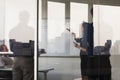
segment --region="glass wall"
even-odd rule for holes
[[[99,30],[96,32],[99,32],[98,35],[99,36],[98,45],[105,45],[103,44],[107,41],[105,40],[112,40],[112,46],[111,50],[113,55],[116,54],[120,54],[120,52],[118,48],[119,48],[119,39],[120,41],[119,33],[120,35],[119,28],[120,24],[119,23],[119,17],[120,17],[119,15],[120,11],[120,7],[116,6],[99,5],[94,5],[95,11],[96,9],[95,14],[99,16],[95,18],[97,19],[95,20],[99,21],[95,23],[99,25],[98,26],[96,25],[94,25],[98,27]],[[112,13],[111,11],[112,9]]]
[[[119,20],[119,13],[120,15],[119,9],[120,7],[119,6],[115,6],[110,2],[108,3],[103,1],[96,0],[96,2],[92,2],[92,0],[89,4],[87,1],[88,0],[82,1],[77,0],[74,2],[68,0],[62,1],[64,0],[56,0],[52,1],[46,0],[47,6],[48,7],[43,9],[46,9],[41,11],[46,11],[47,16],[46,17],[46,26],[44,26],[44,28],[46,30],[41,30],[39,34],[43,31],[45,32],[43,36],[39,35],[46,43],[47,47],[47,49],[45,48],[47,52],[46,54],[41,54],[41,57],[39,57],[39,68],[43,68],[41,67],[48,68],[54,68],[55,70],[48,75],[49,79],[52,80],[74,80],[81,77],[80,62],[79,56],[80,50],[75,48],[73,45],[73,42],[74,40],[70,33],[65,29],[68,28],[72,31],[70,32],[75,32],[77,37],[82,37],[80,28],[83,21],[88,22],[90,17],[89,12],[91,7],[93,7],[93,15],[94,35],[94,47],[100,46],[104,47],[107,40],[111,40],[112,41],[112,45],[110,49],[110,55],[108,59],[110,62],[112,73],[112,79],[119,80],[119,75],[116,73],[120,73],[120,69],[119,60],[120,60],[119,56],[120,52],[119,47],[120,39],[119,34],[119,25],[120,27]],[[39,76],[42,80],[41,74]],[[44,15],[45,14],[40,15],[43,17]],[[41,41],[42,41],[42,40],[38,40]]]
[[[3,44],[7,45],[8,51],[7,53],[7,51],[4,53],[8,54],[12,53],[10,49],[9,39],[10,41],[10,39],[14,39],[18,42],[22,42],[29,43],[29,40],[34,40],[35,44],[33,45],[35,45],[34,52],[36,53],[36,41],[37,35],[36,37],[37,33],[37,0],[0,0],[0,50],[1,48],[1,41],[5,40],[4,41],[6,42]],[[8,60],[6,60],[7,64],[9,63],[9,59],[7,56],[7,58],[3,56],[1,56]],[[4,52],[5,51],[1,51],[0,54],[3,54]],[[2,73],[6,75],[8,74],[6,73]],[[5,65],[4,67],[6,67],[6,62]],[[35,55],[34,57],[36,57],[36,54]],[[34,64],[33,61],[32,63]],[[36,70],[36,67],[35,68]]]
[[[80,28],[81,30],[81,25],[83,21],[86,22],[88,22],[88,4],[80,3],[71,2],[70,4],[71,4],[70,8],[71,6],[70,10],[71,8],[70,12],[71,11],[70,17],[71,19],[70,18],[71,22],[70,20],[71,24],[70,25],[71,31],[76,33],[76,37],[82,37],[81,33],[79,32],[81,32]]]
[[[57,54],[61,54],[65,53],[65,36],[64,38],[65,30],[65,5],[64,3],[54,2],[48,1],[48,45],[47,50],[48,54],[52,54],[56,53]]]
[[[105,46],[105,42],[108,40],[111,40],[112,41],[112,45],[110,49],[110,55],[111,55],[109,59],[110,59],[111,68],[112,72],[112,79],[119,80],[120,78],[118,74],[120,74],[120,67],[119,63],[120,57],[120,51],[119,47],[120,47],[119,45],[120,41],[120,36],[119,38],[120,33],[119,31],[120,25],[119,21],[120,15],[119,16],[120,12],[120,6],[115,6],[111,5],[113,6],[107,5],[94,5],[94,28],[95,28],[94,30],[95,34],[94,32],[95,37],[94,37],[96,41],[95,44],[95,46]]]
[[[46,16],[43,14],[47,14],[45,19],[46,20],[42,19],[42,25],[40,21],[39,28],[39,48],[45,48],[47,52],[47,54],[45,55],[52,56],[78,56],[79,54],[79,49],[74,48],[73,44],[73,40],[74,41],[72,36],[71,33],[69,33],[66,29],[66,28],[70,28],[71,30],[71,32],[75,32],[77,36],[77,37],[81,37],[82,36],[81,33],[81,23],[84,21],[88,22],[88,5],[86,4],[71,2],[70,3],[68,7],[66,4],[66,3],[61,2],[47,1],[47,5],[48,5],[46,9],[48,10],[44,10],[46,8],[42,8],[46,13],[43,13],[42,17]],[[71,19],[69,20],[64,18],[69,15],[67,13],[71,14],[70,15],[69,18]],[[70,8],[70,13],[68,12],[67,11],[66,5],[67,6],[69,10]],[[68,22],[65,21],[68,20]],[[45,46],[46,44],[47,48]],[[40,14],[41,16],[41,11]],[[40,17],[39,19],[41,20]],[[42,7],[44,7],[43,5]]]
[[[73,44],[74,39],[73,38],[71,34],[66,29],[66,28],[70,28],[71,30],[71,32],[75,32],[77,36],[77,37],[81,37],[81,23],[84,21],[88,22],[88,4],[82,3],[73,2],[61,0],[61,1],[42,0],[41,1],[39,8],[40,12],[38,14],[42,16],[38,18],[41,22],[39,24],[39,49],[44,48],[46,52],[46,54],[40,54],[40,56],[38,58],[38,69],[41,70],[54,68],[54,70],[49,72],[48,75],[48,79],[51,80],[73,80],[80,77],[81,76],[80,67],[80,60],[79,58],[80,50],[75,48]],[[38,75],[38,79],[43,80],[44,80],[44,76],[43,74],[39,72]],[[47,49],[46,47],[47,45]]]
[[[35,39],[35,35],[37,23],[36,19],[37,17],[37,11],[36,0],[22,0],[24,1],[18,0],[5,0],[5,27],[4,25],[5,31],[5,39],[7,46],[10,38],[14,38],[18,40],[16,41],[19,41],[28,42],[30,39],[33,40]],[[11,31],[17,29],[15,30],[19,32],[19,33],[23,33],[21,32],[26,33],[20,36],[15,36],[19,34],[14,35],[16,34],[12,33],[13,32]],[[27,32],[29,31],[31,30],[31,32]],[[24,28],[22,27],[25,26]]]
[[[88,4],[73,2],[71,2],[70,5],[70,28],[71,32],[74,32],[75,33],[77,38],[81,38],[82,37],[82,33],[81,28],[83,22],[88,22]],[[80,50],[74,47],[73,43],[74,39],[73,37],[69,32],[70,36],[70,55],[75,55],[73,56],[78,55],[79,57]]]
[[[19,39],[16,41],[20,41],[22,40],[24,42],[28,41],[29,39],[33,40],[36,38],[32,37],[36,35],[34,35],[35,33],[35,31],[37,27],[36,28],[37,24],[37,14],[36,16],[37,12],[37,8],[36,4],[37,0],[22,0],[24,1],[18,0],[1,0],[0,3],[0,13],[1,11],[0,19],[1,23],[0,24],[0,40],[3,40],[4,38],[5,42],[5,43],[9,49],[9,40],[10,38],[14,38]],[[15,35],[14,33],[11,37],[10,34],[11,36],[10,32],[17,27],[20,27],[18,28],[17,28],[20,33],[24,32],[23,31],[27,34],[31,35],[31,37],[29,36],[15,36]],[[24,26],[25,24],[28,28],[29,29],[33,29],[34,32],[26,32],[28,31],[19,26]],[[29,5],[28,3],[29,1]]]
[[[0,3],[0,40],[3,40],[4,39],[4,35],[5,31],[4,32],[5,20],[5,0],[1,0]]]

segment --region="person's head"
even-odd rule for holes
[[[93,18],[93,8],[91,8],[90,12]]]
[[[6,45],[4,44],[0,46],[0,51],[4,52],[8,52],[8,49]]]
[[[84,27],[86,23],[84,22],[83,21],[81,28],[82,33],[84,33]]]
[[[80,28],[79,32],[80,30],[80,36],[83,37],[84,31],[85,22],[83,22],[80,26],[79,30]]]
[[[30,16],[28,12],[26,11],[22,11],[21,13],[20,11],[19,18],[20,22],[24,24],[28,24],[29,18]]]
[[[82,24],[81,28],[82,34],[84,32],[84,28]]]

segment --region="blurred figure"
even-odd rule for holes
[[[76,34],[72,32],[72,34],[76,42],[73,42],[75,47],[79,49],[80,49],[80,55],[81,63],[80,64],[81,68],[81,72],[82,80],[88,80],[87,69],[87,65],[88,57],[87,59],[86,48],[88,47],[82,46],[83,42],[83,40],[82,42],[83,38],[76,38]],[[81,28],[82,34],[82,36],[84,32],[84,28],[83,24],[85,23],[83,23]],[[70,29],[66,29],[69,31],[70,33]],[[81,45],[78,44],[79,42],[80,44]]]
[[[33,56],[26,56],[20,55],[22,56],[16,56],[14,60],[13,69],[13,80],[34,80],[34,61]],[[19,16],[19,22],[17,26],[10,31],[9,35],[9,39],[14,39],[18,42],[29,42],[29,40],[34,40],[34,29],[32,27],[28,26],[29,18],[30,16],[28,12],[26,11],[22,11]]]

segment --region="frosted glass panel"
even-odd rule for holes
[[[82,37],[81,24],[84,22],[82,21],[88,22],[88,4],[79,3],[71,2],[70,5],[70,26],[71,32],[74,32],[75,33],[77,38],[81,38]],[[70,55],[79,55],[80,54],[80,50],[74,47],[73,43],[74,39],[72,35],[70,33]]]
[[[5,21],[5,0],[0,0],[0,40],[3,40],[4,39],[4,35],[5,31],[4,33]]]
[[[16,41],[27,42],[30,40],[34,40],[35,38],[35,32],[37,31],[35,31],[37,27],[36,28],[37,24],[37,8],[36,3],[37,5],[37,0],[6,0],[5,3],[5,37],[6,43],[9,47],[9,38],[13,39],[11,38],[18,40]]]
[[[77,37],[81,37],[82,36],[81,31],[81,25],[83,21],[88,22],[88,4],[78,3],[71,2],[71,11],[70,9],[71,12],[70,18],[71,17],[70,23],[71,21],[70,25],[71,31],[75,32]]]
[[[116,6],[109,6],[99,5],[95,5],[94,7],[96,11],[94,11],[94,14],[99,16],[95,16],[96,19],[93,21],[96,21],[95,27],[97,28],[93,31],[98,31],[94,33],[97,35],[94,37],[99,36],[97,37],[98,39],[98,44],[96,45],[104,45],[106,41],[106,40],[110,39],[108,40],[112,40],[112,46],[111,50],[112,54],[120,54],[119,45],[120,47],[120,38],[119,34],[120,36],[120,30],[119,32],[120,27],[120,23],[119,21],[120,17],[119,13],[120,15],[120,7]]]
[[[51,40],[57,38],[55,37],[62,36],[60,35],[64,32],[65,20],[65,4],[61,3],[53,2],[48,2],[48,39]]]

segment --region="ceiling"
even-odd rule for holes
[[[102,5],[107,5],[116,6],[120,6],[120,0],[50,0],[48,1],[52,1],[64,3],[71,1],[72,2],[84,3],[88,3],[86,4],[90,3]]]

